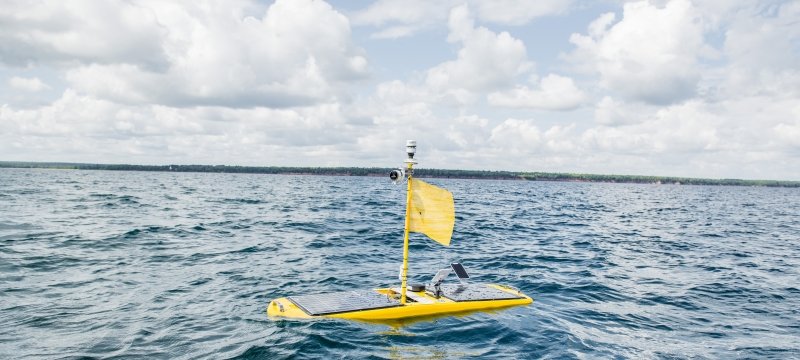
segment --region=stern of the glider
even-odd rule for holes
[[[296,318],[300,319],[305,318],[311,318],[311,316],[291,301],[285,297],[283,298],[276,299],[270,302],[267,308],[267,314],[269,317],[273,317],[277,318],[281,317],[290,318]]]

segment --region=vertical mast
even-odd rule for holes
[[[416,150],[416,140],[407,140],[406,147],[408,158],[405,162],[407,166],[407,191],[406,208],[404,232],[403,261],[401,276],[401,304],[406,305],[408,259],[410,217],[412,194],[412,188],[413,166],[416,162],[413,158]]]

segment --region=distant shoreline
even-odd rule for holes
[[[426,178],[480,179],[495,180],[515,180],[618,183],[697,185],[789,187],[800,188],[800,181],[770,180],[714,179],[676,177],[662,176],[614,175],[562,173],[497,171],[432,169],[420,168],[413,170],[416,176]],[[230,166],[224,165],[142,165],[67,163],[57,162],[28,162],[0,161],[0,168],[30,168],[53,169],[128,171],[182,172],[235,173],[302,175],[357,176],[387,176],[391,168],[329,167]]]

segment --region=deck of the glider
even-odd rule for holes
[[[399,300],[399,288],[389,288],[370,290],[355,290],[311,295],[291,296],[278,299],[271,302],[267,310],[268,315],[273,317],[302,318],[329,317],[368,320],[387,320],[498,308],[519,305],[530,304],[532,299],[518,291],[501,285],[489,284],[448,284],[442,286],[442,294],[438,298],[428,291],[407,291],[408,302],[403,306]]]

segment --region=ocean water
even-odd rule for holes
[[[532,305],[499,311],[392,324],[379,324],[333,320],[270,320],[264,312],[269,300],[283,296],[395,285],[402,256],[404,189],[381,178],[230,174],[0,169],[0,358],[78,358],[219,359],[342,358],[429,359],[492,358],[800,358],[800,189],[428,179],[454,192],[457,216],[455,233],[450,248],[413,234],[410,249],[410,278],[421,283],[451,262],[462,262],[477,282],[497,282],[517,287],[535,299]]]

